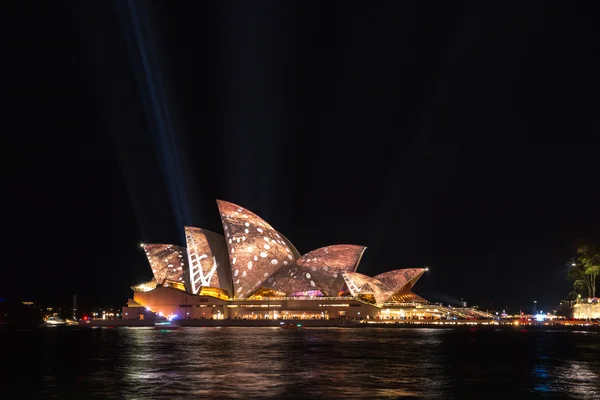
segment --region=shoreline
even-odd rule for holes
[[[585,323],[577,324],[572,322],[568,324],[540,323],[524,324],[504,323],[490,323],[490,321],[454,322],[424,322],[420,321],[402,322],[363,322],[332,320],[188,320],[166,321],[122,320],[93,320],[89,321],[80,321],[76,326],[89,328],[104,327],[155,327],[159,329],[165,329],[187,327],[280,327],[282,323],[289,325],[301,325],[296,328],[392,328],[396,329],[409,328],[446,329],[467,329],[471,328],[498,329],[519,329],[524,330],[533,329],[537,330],[594,331],[600,332],[600,326]]]
[[[546,331],[577,331],[600,332],[600,325],[587,324],[583,321],[567,321],[567,323],[496,323],[488,320],[474,321],[450,321],[446,322],[412,321],[378,322],[373,321],[365,322],[338,320],[191,320],[160,321],[144,320],[103,320],[99,319],[59,325],[31,324],[14,324],[8,323],[0,324],[0,331],[45,328],[86,328],[90,329],[99,328],[136,328],[175,329],[187,327],[212,328],[238,327],[242,328],[265,327],[277,328],[283,326],[297,330],[307,328],[345,328],[356,329],[365,328],[388,329],[461,329],[496,330],[501,329]]]

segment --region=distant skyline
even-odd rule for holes
[[[37,4],[35,10],[22,6],[27,18],[15,37],[20,56],[9,58],[16,70],[16,113],[9,113],[4,132],[14,140],[6,182],[8,187],[6,272],[0,284],[0,296],[68,303],[74,293],[82,304],[124,304],[131,293],[129,287],[152,277],[140,243],[186,244],[181,232],[185,224],[222,233],[216,198],[239,204],[261,216],[303,252],[331,244],[354,244],[367,246],[358,271],[372,276],[391,269],[430,267],[413,290],[431,301],[457,304],[461,299],[481,307],[532,307],[549,311],[572,290],[566,275],[567,263],[580,243],[600,243],[596,149],[593,136],[600,126],[593,95],[598,84],[597,28],[585,3],[532,2],[516,4],[367,2],[204,2],[191,8],[180,2],[114,2]]]

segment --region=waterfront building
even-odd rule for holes
[[[223,235],[196,227],[185,227],[186,246],[167,244],[142,244],[154,277],[151,281],[132,286],[133,296],[121,312],[124,319],[147,318],[148,314],[157,314],[168,318],[207,319],[360,319],[439,318],[450,314],[446,308],[429,305],[427,300],[412,292],[412,288],[427,269],[423,268],[396,269],[372,277],[356,272],[366,247],[358,245],[343,244],[326,246],[301,255],[289,240],[260,217],[243,207],[219,199],[217,203],[224,231]]]
[[[572,306],[572,310],[573,318],[578,319],[582,319],[587,320],[591,319],[600,320],[600,299],[595,297],[593,298],[586,298],[584,299],[578,298]]]

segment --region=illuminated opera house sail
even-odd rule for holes
[[[280,318],[317,317],[326,318],[375,316],[397,304],[426,304],[427,301],[413,293],[411,289],[426,269],[416,268],[395,270],[372,277],[356,272],[366,247],[347,244],[332,245],[313,250],[301,255],[286,237],[253,212],[229,202],[218,200],[217,203],[223,227],[223,235],[196,227],[185,227],[185,247],[169,244],[142,244],[154,277],[152,280],[132,287],[134,294],[127,309],[134,312],[134,307],[143,307],[158,313],[190,318]]]

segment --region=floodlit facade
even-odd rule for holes
[[[372,277],[356,272],[366,247],[346,244],[326,246],[301,255],[286,237],[253,212],[229,202],[218,200],[217,203],[223,226],[224,235],[194,227],[185,227],[186,247],[166,244],[142,244],[154,276],[152,280],[132,287],[135,295],[123,309],[124,318],[139,318],[145,309],[169,317],[199,319],[316,318],[381,318],[385,315],[395,315],[389,308],[410,309],[427,304],[426,300],[412,292],[412,288],[427,269],[421,268],[401,269],[388,272]]]

